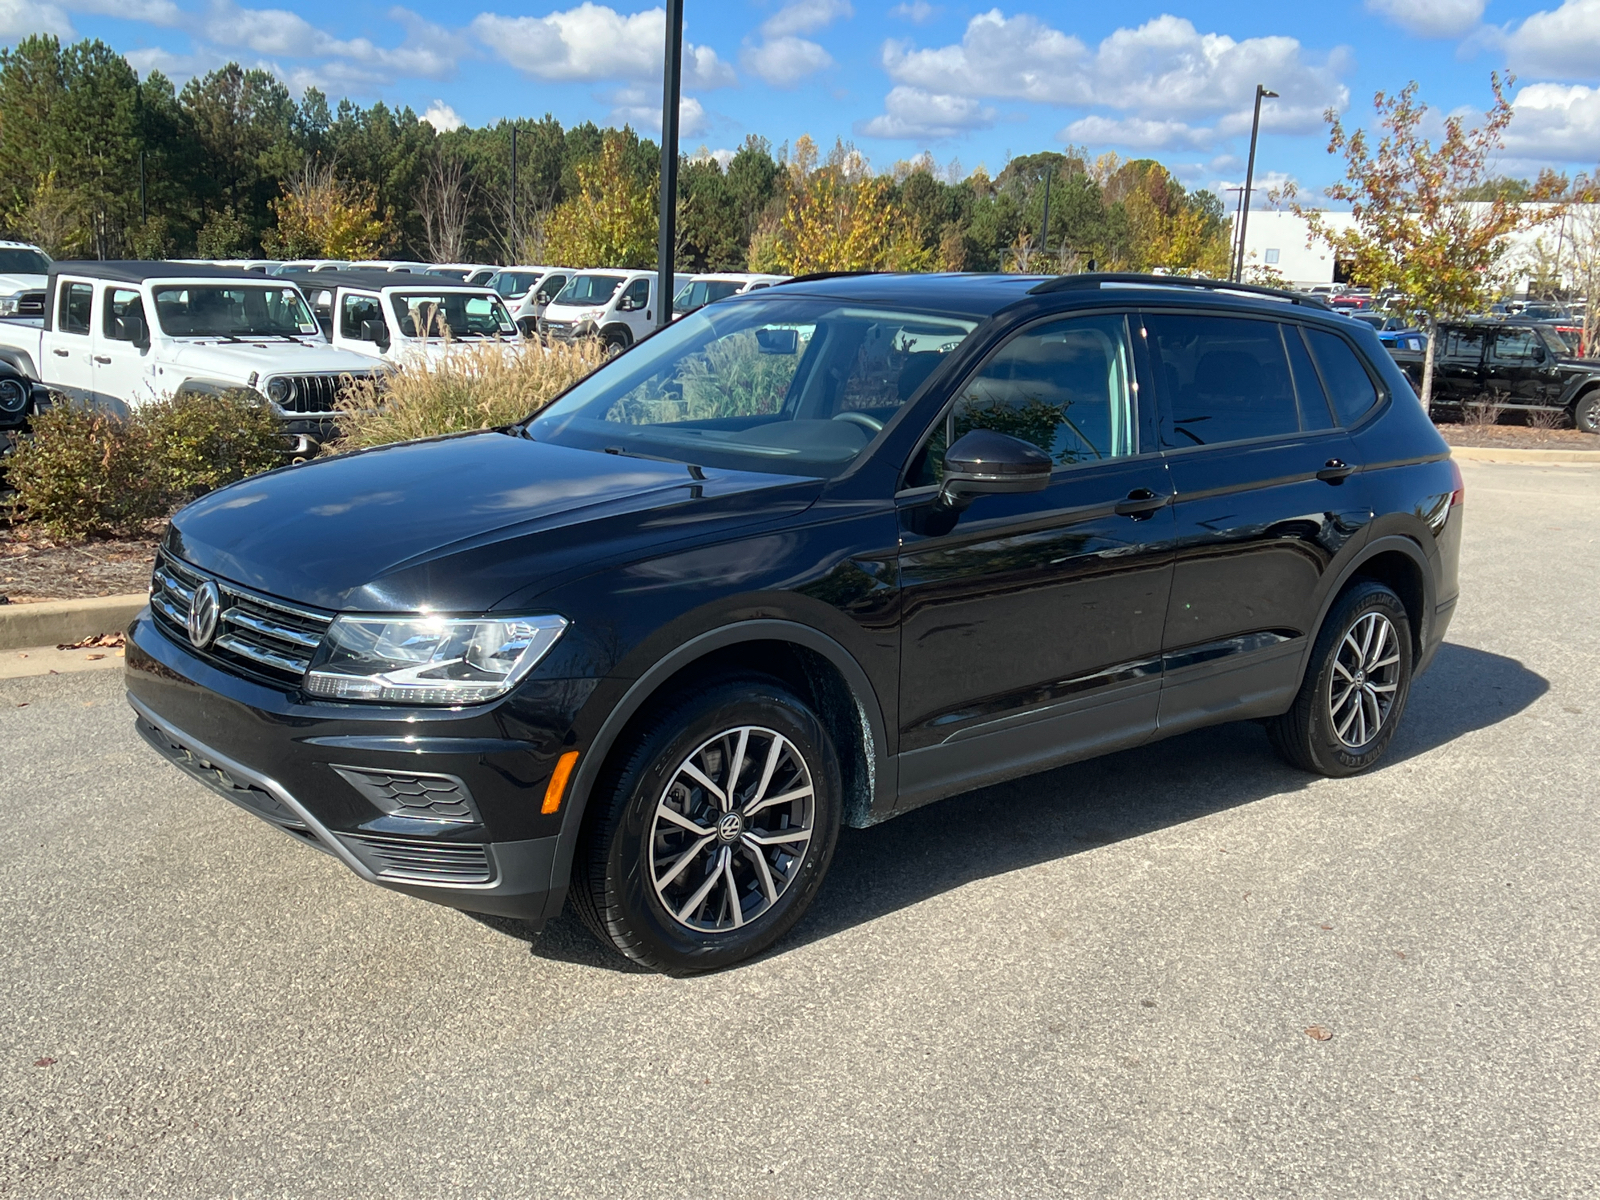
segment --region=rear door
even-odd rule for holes
[[[1167,468],[1140,419],[1134,343],[1123,313],[1046,318],[1009,338],[968,378],[915,459],[897,504],[901,523],[902,660],[900,792],[904,808],[996,779],[1145,740],[1155,728],[1159,692],[1161,639],[1172,572],[1173,520]],[[940,509],[935,502],[945,446],[973,428],[995,429],[1046,448],[1057,464],[1050,486],[1038,494],[981,496],[959,514]]]
[[[1484,391],[1483,362],[1488,330],[1486,326],[1450,325],[1439,329],[1434,376],[1434,394],[1437,399],[1455,405],[1471,403]]]
[[[1298,685],[1298,666],[1315,621],[1325,579],[1336,554],[1368,523],[1353,444],[1337,423],[1300,325],[1261,316],[1150,312],[1144,318],[1161,392],[1161,436],[1175,491],[1176,550],[1172,589],[1162,641],[1164,674],[1158,726],[1165,732],[1281,710]]]
[[[54,310],[50,327],[42,336],[43,361],[39,366],[45,382],[52,389],[76,400],[91,403],[94,399],[93,327],[95,284],[90,279],[58,276]]]

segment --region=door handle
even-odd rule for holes
[[[62,357],[69,357],[69,351],[62,348],[55,348],[51,351],[55,356]]]
[[[1167,504],[1171,497],[1167,495],[1159,495],[1147,488],[1138,488],[1130,492],[1127,497],[1115,503],[1114,510],[1116,514],[1139,519],[1147,517]]]
[[[108,365],[113,361],[109,356],[95,355],[94,358],[94,362],[98,364]]]
[[[1316,472],[1316,477],[1320,480],[1332,483],[1339,483],[1355,472],[1356,468],[1337,458],[1328,459],[1323,468]]]

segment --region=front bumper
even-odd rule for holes
[[[561,815],[544,816],[538,811],[560,739],[508,737],[506,713],[463,710],[421,712],[305,701],[220,670],[177,645],[156,627],[146,610],[129,625],[126,685],[140,735],[169,762],[222,796],[296,839],[331,855],[368,882],[448,906],[543,924],[565,900],[565,882],[552,879]],[[480,820],[467,825],[425,821],[382,811],[343,776],[351,770],[400,776],[428,775],[456,780],[469,796]]]

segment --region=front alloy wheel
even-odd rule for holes
[[[767,676],[741,673],[661,700],[629,735],[629,745],[615,750],[589,804],[569,892],[579,915],[597,936],[637,962],[676,973],[722,968],[762,952],[786,932],[808,908],[832,859],[841,813],[841,776],[833,741],[811,708],[781,681]]]
[[[797,747],[779,732],[753,725],[728,729],[707,740],[680,763],[657,805],[650,840],[652,885],[661,904],[681,925],[701,933],[730,933],[770,912],[796,878],[814,827],[814,794],[810,771]]]
[[[1600,389],[1589,391],[1575,402],[1572,410],[1574,427],[1580,431],[1592,434],[1600,434]]]

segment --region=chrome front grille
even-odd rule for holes
[[[348,373],[277,376],[289,380],[294,387],[294,394],[286,400],[273,402],[283,413],[325,415],[334,415],[337,399],[356,381],[363,381],[372,378],[371,373],[354,375]]]
[[[300,683],[333,616],[262,595],[220,579],[215,579],[221,599],[217,631],[209,647],[198,651],[189,639],[188,620],[194,593],[209,577],[163,551],[157,556],[149,605],[159,627],[176,642],[235,672],[280,683]]]
[[[386,837],[367,834],[346,834],[341,839],[381,878],[429,883],[472,884],[489,882],[494,876],[487,849],[482,844],[438,842],[429,840]]]

